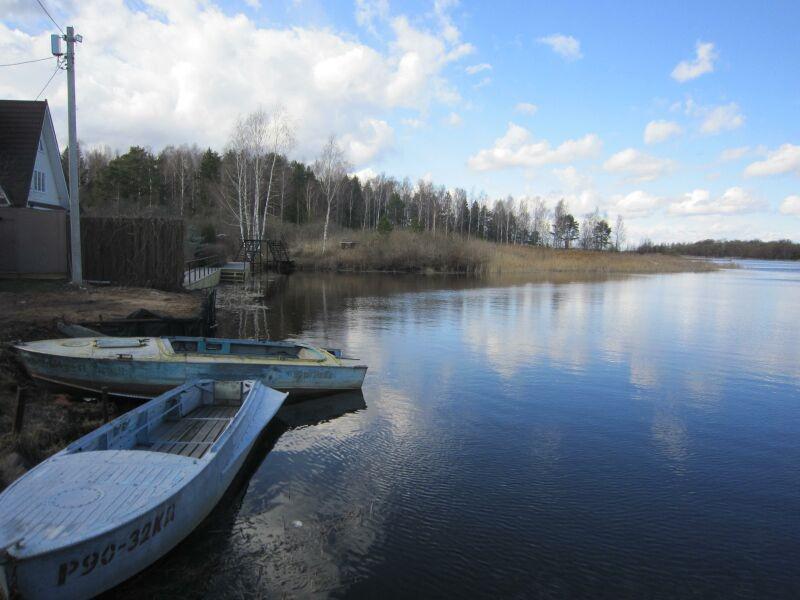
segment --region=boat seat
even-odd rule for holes
[[[147,444],[138,444],[136,448],[196,458],[202,458],[210,447],[220,436],[237,413],[240,405],[219,404],[201,406],[195,409],[177,421],[164,423],[150,432]]]

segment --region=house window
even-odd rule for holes
[[[45,173],[40,171],[34,170],[32,187],[34,191],[41,192],[46,192],[46,177]]]
[[[43,142],[41,137],[39,140],[39,145],[38,147],[40,152],[42,152],[44,151],[44,147]]]

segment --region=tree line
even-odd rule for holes
[[[734,258],[793,260],[800,260],[800,245],[787,239],[775,241],[747,240],[719,240],[708,239],[690,243],[655,244],[649,240],[644,240],[637,248],[638,253],[655,253],[688,255],[704,257],[721,258],[729,257]]]
[[[401,228],[508,243],[597,250],[622,249],[625,243],[625,224],[619,216],[613,226],[598,210],[576,219],[563,199],[551,209],[542,198],[516,199],[512,196],[491,200],[483,193],[469,192],[462,188],[450,189],[427,180],[396,179],[383,173],[369,178],[354,176],[335,137],[330,138],[317,159],[310,164],[288,158],[294,142],[292,125],[281,108],[270,111],[258,110],[238,120],[223,151],[191,145],[168,146],[156,154],[144,146],[132,146],[123,154],[102,147],[79,153],[79,173],[82,205],[87,211],[120,214],[168,214],[235,226],[241,239],[266,237],[268,224],[324,222],[323,242],[332,223],[342,228],[385,231]],[[61,160],[68,177],[66,149]]]

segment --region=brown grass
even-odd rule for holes
[[[314,270],[436,272],[486,274],[533,273],[661,273],[716,270],[717,266],[707,262],[675,256],[569,250],[500,244],[475,239],[467,240],[458,237],[399,231],[383,234],[368,232],[339,231],[329,235],[327,247],[323,255],[321,238],[296,231],[290,252],[300,268]],[[344,240],[356,241],[357,247],[343,250],[339,243]]]

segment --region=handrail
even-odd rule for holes
[[[191,284],[204,278],[214,272],[214,270],[220,268],[224,262],[222,255],[210,255],[212,256],[203,257],[184,261],[184,285]]]

